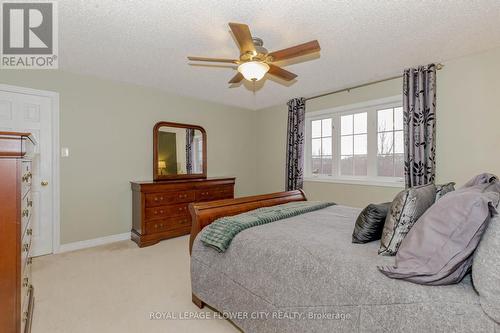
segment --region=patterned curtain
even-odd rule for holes
[[[427,66],[420,66],[416,68],[405,69],[403,77],[403,101],[404,123],[405,165],[405,180],[407,188],[434,182],[435,178],[435,149],[436,119],[436,67],[433,63]]]
[[[186,131],[186,170],[188,174],[192,174],[193,172],[193,149],[194,133],[194,129],[190,128],[187,128]]]
[[[303,170],[304,150],[303,152],[305,137],[304,138],[305,124],[305,98],[296,98],[291,100],[287,103],[288,107],[287,148],[286,175],[286,191],[302,189],[303,185]]]

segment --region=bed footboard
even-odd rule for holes
[[[206,202],[196,203],[189,204],[189,209],[192,219],[192,224],[189,247],[190,255],[194,240],[199,232],[205,227],[217,219],[222,217],[235,215],[259,208],[277,205],[295,201],[306,201],[307,199],[303,190],[296,190],[294,191],[280,192],[276,193],[254,196]]]

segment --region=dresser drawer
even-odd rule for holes
[[[179,191],[177,192],[169,192],[146,194],[145,197],[145,201],[146,207],[151,207],[172,204],[178,203],[191,202],[195,200],[195,191]]]
[[[28,297],[26,301],[21,308],[21,333],[30,333],[31,331],[31,325],[33,313],[34,301],[34,288],[30,286],[29,290]]]
[[[23,275],[20,276],[22,276],[21,283],[21,292],[20,296],[21,302],[24,308],[25,302],[28,302],[29,298],[29,294],[30,288],[32,284],[32,280],[31,265],[27,265]]]
[[[188,204],[177,204],[175,205],[165,206],[161,206],[150,208],[145,208],[145,216],[146,220],[156,219],[168,217],[188,215]]]
[[[21,272],[24,272],[28,263],[29,259],[31,255],[31,251],[32,235],[27,233],[26,233],[22,240],[21,245],[21,250],[20,248],[21,254]]]
[[[177,216],[179,217],[168,218],[162,219],[146,222],[146,234],[152,234],[160,232],[167,231],[181,227],[191,226],[191,216]]]
[[[22,238],[26,230],[26,227],[31,218],[32,213],[32,209],[33,203],[32,198],[31,191],[28,191],[28,192],[21,201],[21,236]]]
[[[233,187],[231,186],[218,186],[220,187],[216,187],[210,188],[197,190],[196,193],[196,201],[206,201],[224,199],[233,197]]]
[[[31,161],[22,161],[21,164],[21,172],[22,192],[22,198],[24,198],[25,194],[28,192],[31,187],[32,181],[32,166]]]

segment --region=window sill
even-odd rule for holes
[[[344,177],[340,178],[336,177],[320,176],[308,176],[304,178],[304,182],[315,182],[334,183],[355,185],[387,187],[404,188],[405,185],[403,180],[384,179],[364,178],[354,178]]]

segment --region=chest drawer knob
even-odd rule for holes
[[[29,265],[33,264],[32,263],[32,258],[30,258],[32,257],[28,258],[27,263]]]
[[[32,229],[30,228],[28,228],[26,232],[28,236],[29,234],[31,237],[32,233]]]
[[[33,203],[32,199],[31,201],[30,199],[27,203],[28,208],[29,207],[32,207]]]
[[[27,252],[29,249],[29,244],[25,243],[26,244],[23,244],[22,250],[23,252]]]
[[[29,277],[28,279],[27,277],[23,279],[22,287],[23,285],[23,287],[27,287],[29,284]]]
[[[27,217],[29,214],[29,210],[28,209],[24,209],[22,212],[22,217]]]

